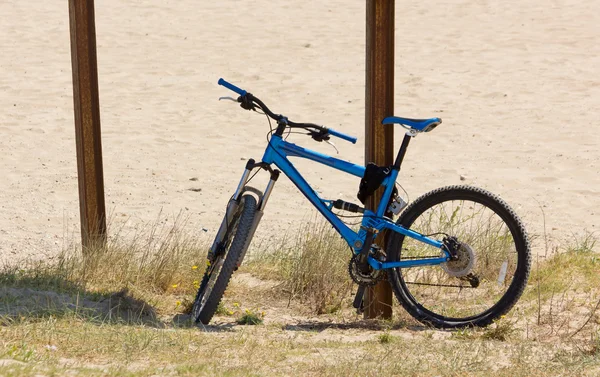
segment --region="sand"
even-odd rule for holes
[[[258,96],[277,112],[286,114],[293,120],[319,123],[359,137],[357,145],[336,141],[340,157],[358,163],[364,160],[364,105],[365,1],[166,1],[149,0],[142,2],[106,0],[96,2],[99,79],[107,210],[116,225],[124,222],[133,227],[153,221],[170,221],[181,212],[188,218],[187,229],[205,238],[212,234],[240,177],[246,159],[262,157],[268,129],[265,118],[216,99],[231,92],[215,84],[221,76]],[[532,235],[546,235],[562,242],[600,227],[600,138],[597,119],[600,108],[600,2],[580,0],[562,1],[426,1],[396,2],[396,43],[395,116],[443,118],[444,123],[433,132],[418,136],[411,145],[399,180],[413,198],[439,186],[464,183],[480,186],[500,195],[521,215]],[[0,257],[11,262],[27,256],[43,257],[55,253],[78,236],[79,220],[67,1],[31,2],[2,0],[0,8]],[[313,216],[310,205],[287,179],[278,181],[257,237],[277,237]],[[359,180],[305,161],[298,161],[298,168],[325,198],[355,199]],[[325,153],[335,154],[335,149],[300,135],[291,135],[290,140]],[[395,132],[397,147],[404,132]]]

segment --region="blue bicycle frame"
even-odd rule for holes
[[[365,170],[364,166],[354,164],[295,145],[284,140],[280,135],[275,134],[271,137],[260,164],[249,163],[233,198],[237,199],[242,191],[251,170],[258,165],[264,166],[274,164],[293,182],[304,195],[331,224],[340,234],[356,254],[360,252],[365,242],[367,232],[365,228],[374,230],[375,235],[386,229],[399,233],[440,249],[442,253],[440,257],[390,262],[382,262],[370,256],[368,260],[373,269],[402,268],[429,265],[435,265],[443,263],[450,259],[450,255],[441,242],[395,224],[392,220],[384,216],[398,175],[398,169],[392,169],[391,173],[382,183],[385,190],[376,212],[365,209],[361,228],[358,233],[352,230],[333,213],[333,200],[321,199],[288,159],[288,157],[302,157],[323,164],[358,177],[363,177]],[[276,178],[268,184],[263,198],[259,204],[261,215]]]
[[[386,229],[399,233],[440,249],[442,253],[440,257],[390,262],[381,262],[368,255],[368,262],[374,270],[442,264],[450,259],[450,254],[443,243],[398,225],[384,215],[388,205],[408,143],[417,131],[426,132],[432,129],[440,123],[441,119],[418,120],[389,117],[384,119],[384,123],[393,123],[398,120],[410,126],[411,130],[406,134],[396,161],[390,175],[381,184],[386,188],[375,213],[369,210],[364,210],[361,228],[358,233],[352,230],[332,212],[333,201],[320,198],[288,159],[289,156],[305,158],[362,178],[365,172],[365,167],[354,164],[295,145],[282,139],[282,135],[287,125],[292,125],[284,116],[274,114],[259,100],[244,90],[220,78],[217,83],[240,95],[237,101],[241,103],[243,108],[250,110],[254,108],[253,104],[246,101],[258,103],[266,115],[278,121],[277,132],[271,136],[261,162],[255,165],[254,160],[249,160],[244,173],[236,191],[233,196],[233,208],[244,190],[251,170],[258,166],[271,171],[271,179],[258,205],[257,214],[251,230],[252,236],[262,216],[264,208],[279,174],[278,170],[273,171],[269,165],[275,164],[298,188],[305,196],[332,225],[346,241],[355,254],[367,251],[362,249],[370,247],[377,234]],[[331,135],[355,143],[356,138],[331,129],[315,126]],[[226,222],[219,230],[219,234],[223,233],[226,226]],[[215,248],[216,242],[211,250]]]

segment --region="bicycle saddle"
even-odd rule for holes
[[[383,119],[382,123],[383,125],[390,124],[400,124],[411,128],[419,132],[427,132],[431,131],[440,124],[443,122],[440,118],[420,119],[403,118],[399,117],[391,116]]]

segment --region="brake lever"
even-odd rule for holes
[[[253,103],[252,98],[250,93],[245,94],[247,95],[241,96],[239,97],[240,107],[241,107],[246,110],[251,110],[255,111],[255,110],[257,106]]]
[[[325,140],[326,143],[330,145],[336,150],[336,154],[339,154],[339,151],[333,142],[329,140]]]
[[[339,154],[339,151],[333,142],[330,141],[330,135],[326,132],[318,132],[312,131],[308,134],[311,135],[312,139],[318,142],[323,142],[323,141],[330,145],[335,149],[337,154]]]
[[[329,140],[329,135],[326,133],[314,131],[309,131],[309,134],[314,141],[320,142]]]
[[[219,97],[218,101],[225,100],[229,100],[233,102],[236,102],[237,104],[238,101],[232,97],[228,96],[222,96],[224,97]]]

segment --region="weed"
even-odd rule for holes
[[[259,325],[263,323],[264,313],[259,313],[246,309],[244,313],[237,321],[238,324],[243,325]]]
[[[491,340],[507,341],[516,331],[514,323],[503,317],[495,322],[491,325],[484,329],[481,339]]]
[[[185,298],[180,302],[181,313],[186,314],[191,314],[193,309],[194,301],[187,298]]]
[[[573,240],[571,244],[567,248],[567,250],[575,252],[581,252],[586,253],[593,252],[595,248],[597,242],[597,238],[594,232],[590,232],[586,231],[582,236],[573,235]]]
[[[222,300],[218,305],[215,312],[216,315],[227,315],[231,313],[232,312],[228,309],[227,308],[223,302]]]
[[[458,329],[454,331],[453,331],[451,336],[453,339],[464,340],[471,340],[476,338],[477,334],[473,328],[461,328],[463,329]]]
[[[387,344],[393,341],[393,336],[388,332],[390,331],[386,331],[384,332],[378,336],[379,343],[383,344]]]

